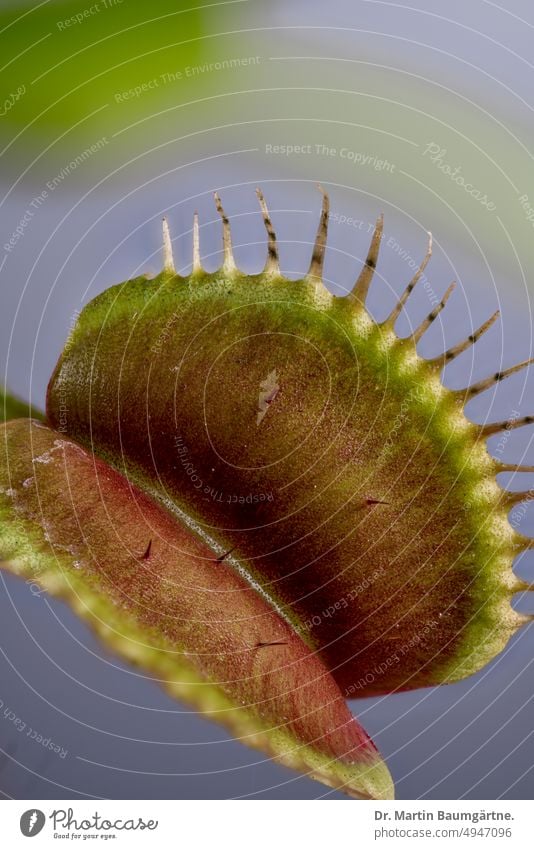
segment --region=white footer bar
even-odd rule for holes
[[[342,845],[345,849],[353,848],[410,846],[429,847],[524,847],[534,845],[531,801],[494,802],[404,801],[381,803],[348,801],[200,801],[145,800],[125,801],[52,801],[48,800],[24,801],[0,801],[0,831],[4,847],[30,846],[29,839],[35,838],[34,848],[69,844],[91,845],[172,847],[230,849],[284,849],[293,845],[308,848]]]

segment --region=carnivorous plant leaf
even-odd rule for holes
[[[38,582],[52,594],[63,597],[114,651],[157,676],[171,693],[227,727],[239,739],[309,776],[358,798],[392,798],[392,784],[389,773],[371,740],[350,712],[330,672],[268,599],[187,525],[182,515],[172,514],[106,464],[66,437],[32,420],[16,420],[1,426],[0,497],[0,553],[3,566],[23,578]]]
[[[346,695],[371,695],[455,681],[477,671],[499,652],[525,619],[510,607],[511,594],[522,587],[512,573],[512,559],[529,541],[519,536],[506,520],[512,497],[498,486],[495,476],[503,467],[487,453],[485,437],[506,424],[482,427],[469,422],[462,409],[467,400],[517,369],[508,370],[459,393],[443,387],[439,370],[489,330],[496,314],[479,330],[431,363],[417,355],[416,344],[446,305],[452,286],[408,339],[398,338],[394,323],[431,257],[431,239],[424,260],[387,320],[377,324],[365,304],[379,252],[384,220],[378,219],[365,265],[349,295],[335,298],[321,283],[329,209],[326,193],[308,275],[299,281],[287,280],[280,274],[276,237],[262,193],[258,193],[270,244],[264,272],[245,276],[235,266],[229,222],[217,194],[215,199],[223,224],[224,263],[217,273],[206,273],[201,266],[195,217],[193,273],[184,278],[175,273],[170,233],[165,229],[165,268],[156,279],[135,278],[101,293],[84,309],[50,382],[47,408],[51,423],[58,428],[61,399],[67,408],[66,433],[136,479],[139,486],[186,512],[226,550],[233,551],[250,575],[287,615],[310,648],[318,652]]]
[[[513,557],[533,542],[513,530],[507,514],[527,493],[506,493],[495,480],[498,472],[527,470],[500,463],[487,453],[486,436],[533,422],[532,416],[479,426],[465,418],[464,404],[531,362],[509,368],[458,392],[443,387],[441,369],[488,333],[498,314],[433,361],[420,358],[416,345],[452,296],[453,285],[406,340],[396,335],[396,321],[431,258],[431,236],[423,261],[384,323],[377,323],[365,307],[383,234],[383,217],[377,220],[364,267],[347,297],[334,297],[322,283],[330,201],[325,193],[308,275],[294,282],[281,275],[276,235],[262,192],[257,191],[269,244],[263,272],[246,276],[235,266],[229,220],[217,194],[215,201],[223,226],[223,264],[217,273],[202,268],[198,216],[194,216],[192,270],[186,278],[176,274],[169,223],[163,223],[164,265],[157,278],[138,277],[106,290],[84,307],[47,388],[48,429],[34,421],[5,424],[1,492],[0,556],[12,572],[37,579],[50,591],[64,596],[117,652],[157,674],[172,692],[228,726],[236,736],[319,780],[359,797],[391,798],[392,784],[386,767],[343,699],[453,682],[477,671],[503,649],[511,635],[529,619],[510,605],[512,594],[528,587],[513,575]]]

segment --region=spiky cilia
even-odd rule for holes
[[[489,456],[484,439],[496,430],[528,423],[528,419],[480,427],[466,420],[464,403],[527,363],[500,373],[458,393],[443,387],[439,370],[477,341],[498,315],[433,362],[420,358],[416,344],[444,307],[453,287],[408,339],[395,334],[396,320],[431,257],[431,238],[423,261],[386,321],[377,324],[365,308],[383,232],[382,216],[376,224],[366,262],[350,294],[335,298],[322,283],[329,205],[325,192],[309,273],[300,281],[288,281],[280,272],[276,237],[262,192],[257,190],[268,239],[268,258],[262,274],[244,275],[235,265],[229,223],[217,194],[214,198],[223,222],[223,266],[213,275],[202,270],[197,215],[193,223],[193,270],[187,278],[176,274],[168,225],[164,222],[164,269],[154,280],[142,276],[106,290],[85,307],[49,383],[47,414],[51,431],[40,425],[29,426],[16,422],[7,425],[3,513],[7,527],[1,549],[17,574],[36,574],[48,589],[65,593],[98,627],[115,648],[146,667],[157,670],[174,691],[282,761],[355,796],[385,798],[392,794],[389,776],[372,743],[346,709],[343,698],[452,682],[475,672],[496,655],[526,620],[509,605],[513,593],[526,587],[512,573],[512,559],[531,542],[514,532],[506,517],[515,498],[497,485],[495,473],[510,469]],[[73,572],[72,557],[84,566]]]

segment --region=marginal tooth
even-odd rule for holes
[[[166,218],[164,217],[162,221],[163,239],[163,271],[172,274],[176,274],[173,257],[172,245],[168,223]]]
[[[534,472],[534,466],[521,465],[513,464],[503,463],[495,459],[497,466],[496,473],[505,472],[513,472],[511,473],[524,472],[530,473]]]
[[[309,279],[322,280],[322,275],[327,236],[329,208],[329,197],[320,184],[318,187],[323,195],[322,209],[310,265],[307,276]]]
[[[416,344],[428,329],[436,318],[446,305],[447,302],[455,287],[454,281],[448,288],[441,301],[412,334],[411,337]]]
[[[528,591],[534,589],[534,585],[528,581],[524,580],[518,576],[511,572],[510,589],[511,593],[514,594],[520,592]]]
[[[469,399],[476,396],[517,372],[526,367],[534,362],[534,357],[509,368],[494,374],[487,378],[482,380],[472,386],[458,391],[462,394],[467,394]]]
[[[384,218],[382,213],[377,220],[365,263],[355,284],[349,294],[349,298],[355,299],[363,305],[365,304],[374,273],[377,264],[381,240],[383,232]]]
[[[532,501],[534,497],[534,493],[532,490],[522,491],[515,491],[515,492],[504,490],[501,499],[505,506],[510,507],[526,501]]]
[[[384,322],[384,324],[388,324],[394,326],[407,300],[423,273],[432,255],[432,233],[428,231],[428,243],[426,255],[420,265],[413,277],[405,289],[396,305],[390,314]]]
[[[192,273],[197,274],[202,272],[202,268],[200,254],[199,225],[198,211],[194,213],[193,230],[193,256]]]
[[[233,254],[230,225],[229,220],[225,213],[218,193],[214,193],[214,197],[217,210],[221,217],[223,224],[223,248],[224,254],[222,270],[227,273],[232,275],[236,270],[236,266]]]
[[[276,236],[265,200],[261,189],[257,187],[256,192],[260,205],[264,223],[268,236],[268,257],[264,269],[264,273],[279,276],[280,274],[279,260]]]
[[[534,539],[530,537],[525,536],[514,529],[513,538],[513,545],[515,550],[517,551],[520,549],[523,551],[528,549],[531,543],[534,543]]]
[[[451,361],[477,342],[480,337],[493,325],[500,315],[500,310],[497,310],[493,315],[472,334],[466,339],[437,357],[429,362],[436,363],[443,365]]]
[[[517,624],[517,628],[524,626],[522,625],[530,624],[534,619],[534,614],[527,614],[519,613],[515,612]]]
[[[534,416],[526,416],[521,418],[506,420],[508,421],[494,423],[490,423],[480,426],[480,432],[483,437],[487,437],[493,435],[502,431],[506,431],[516,429],[534,423]]]

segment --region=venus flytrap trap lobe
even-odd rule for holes
[[[474,344],[496,319],[497,313],[468,338],[433,360],[421,360],[415,346],[446,305],[452,286],[408,339],[396,336],[395,322],[431,258],[431,237],[422,263],[385,321],[377,324],[365,308],[383,234],[383,217],[378,218],[364,266],[349,295],[335,298],[322,283],[329,209],[326,192],[308,275],[291,282],[280,273],[276,235],[261,190],[257,192],[268,237],[268,256],[263,272],[245,276],[235,265],[229,221],[217,194],[214,199],[223,224],[223,265],[214,275],[202,270],[197,214],[194,218],[192,274],[176,275],[167,221],[163,224],[164,268],[155,279],[136,278],[102,292],[82,311],[48,386],[48,427],[23,420],[5,424],[2,479],[0,552],[7,568],[66,598],[121,655],[155,673],[173,693],[224,724],[239,738],[332,787],[361,798],[391,798],[391,778],[376,749],[345,704],[343,695],[372,695],[455,681],[475,672],[505,647],[510,636],[530,618],[512,610],[511,596],[528,587],[512,575],[513,558],[533,542],[517,534],[506,519],[514,497],[497,487],[496,473],[514,469],[488,456],[486,435],[530,423],[531,417],[483,427],[466,420],[463,404],[530,362],[501,372],[458,393],[443,387],[440,368]],[[274,494],[268,501],[213,499],[191,484],[176,447],[177,434],[188,447],[188,459],[208,491]],[[63,410],[61,441],[54,431]],[[22,487],[31,472],[36,486]],[[34,463],[46,453],[51,463]]]
[[[87,620],[103,640],[130,662],[140,665],[165,684],[169,692],[227,726],[237,738],[264,751],[277,760],[356,797],[389,798],[392,792],[389,774],[371,741],[350,713],[333,678],[282,616],[229,565],[229,557],[220,557],[184,524],[108,465],[68,439],[57,441],[52,430],[29,420],[15,420],[5,427],[6,465],[2,478],[8,477],[13,485],[1,498],[2,521],[0,543],[4,566],[20,576],[32,575],[46,590],[67,600],[78,614]],[[52,462],[35,464],[35,487],[22,489],[21,483],[35,457],[52,456]],[[76,546],[79,568],[68,552]]]

